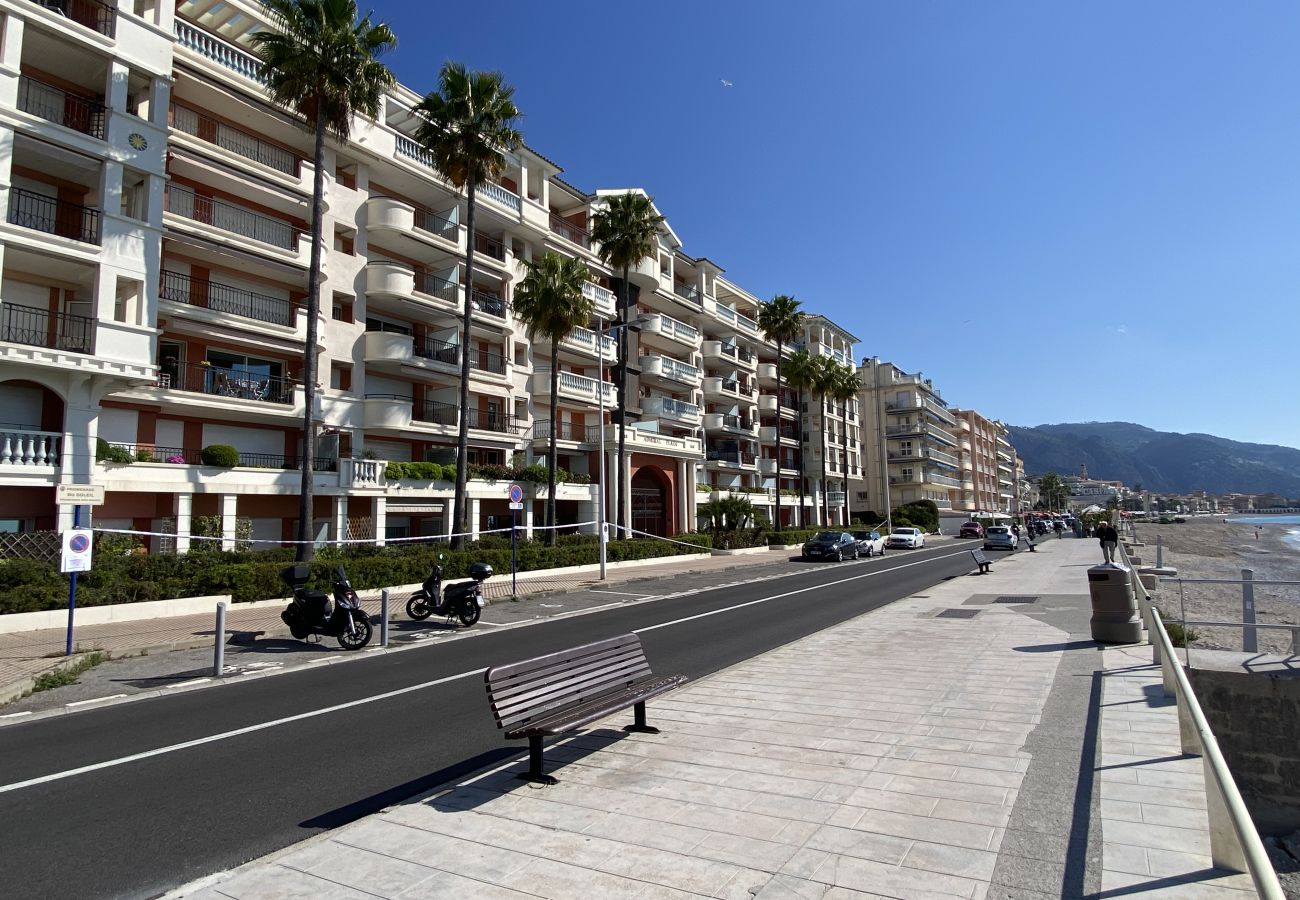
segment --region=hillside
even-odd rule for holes
[[[1053,470],[1064,475],[1076,473],[1080,464],[1086,465],[1090,477],[1142,484],[1146,489],[1183,493],[1199,490],[1214,492],[1276,493],[1285,497],[1300,497],[1300,450],[1281,446],[1244,443],[1206,434],[1182,434],[1158,431],[1128,422],[1091,422],[1085,423],[1011,427],[1010,440],[1026,461],[1026,469],[1031,475]]]

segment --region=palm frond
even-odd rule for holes
[[[582,286],[593,279],[592,273],[581,260],[567,257],[553,251],[547,251],[539,262],[521,261],[526,273],[515,289],[512,305],[513,315],[524,324],[530,341],[543,336],[554,345],[576,328],[585,326],[594,312],[594,301],[583,293]]]
[[[652,198],[640,193],[629,192],[607,198],[605,205],[594,213],[590,235],[592,242],[599,245],[598,253],[604,262],[616,270],[636,265],[656,252],[658,235],[665,221],[655,210]]]
[[[506,167],[505,153],[512,152],[522,143],[522,134],[514,125],[522,115],[513,101],[514,90],[499,72],[471,72],[461,63],[447,62],[439,73],[439,90],[429,93],[413,110],[422,121],[414,137],[431,154],[435,168],[455,186],[462,189],[471,180],[476,184],[494,181]]]
[[[805,316],[800,307],[800,301],[787,295],[776,295],[769,301],[763,303],[759,310],[757,321],[766,339],[776,342],[788,343],[796,339],[801,333]]]

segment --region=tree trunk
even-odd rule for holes
[[[460,550],[464,543],[463,532],[469,530],[465,526],[467,500],[468,446],[470,364],[469,343],[471,338],[475,239],[475,179],[471,173],[466,183],[467,195],[466,230],[467,236],[466,259],[466,274],[460,350],[460,406],[458,420],[458,435],[452,528],[451,550]]]
[[[611,482],[618,486],[616,493],[616,523],[618,527],[617,537],[621,539],[631,537],[631,533],[625,530],[630,524],[625,517],[625,495],[630,489],[630,484],[624,484],[622,478],[625,470],[627,413],[627,375],[629,347],[628,342],[628,307],[630,296],[628,280],[630,266],[624,264],[621,288],[619,354],[620,359],[618,388],[619,424],[617,444],[617,469]],[[602,385],[597,385],[598,390],[602,390]]]
[[[549,409],[550,431],[548,450],[548,496],[546,504],[546,515],[547,525],[551,527],[547,535],[546,546],[555,546],[557,541],[557,512],[556,489],[558,406],[558,349],[564,335],[551,335],[550,411]]]
[[[304,388],[304,408],[301,443],[301,467],[299,521],[295,559],[301,563],[314,557],[314,455],[315,425],[314,410],[316,397],[318,321],[320,305],[320,274],[322,250],[325,130],[325,119],[318,115],[314,137],[314,169],[311,220],[311,242],[307,296],[307,328],[302,370],[302,380]]]
[[[826,480],[827,476],[826,456],[827,452],[825,396],[818,397],[821,423],[820,434],[820,448],[821,452],[820,475],[821,514],[822,520],[820,524],[825,525],[830,525],[829,503]]]
[[[781,515],[781,410],[780,400],[783,387],[782,378],[782,341],[778,338],[777,343],[777,358],[776,369],[778,384],[777,394],[778,404],[776,422],[776,436],[774,453],[777,463],[775,481],[775,521],[774,526],[777,533],[782,532]]]
[[[800,499],[799,518],[800,526],[806,528],[806,478],[804,444],[802,433],[804,396],[804,392],[801,387],[797,393],[797,403],[796,407],[797,417],[798,451],[799,485],[799,495]],[[778,415],[781,407],[781,398],[778,398]]]

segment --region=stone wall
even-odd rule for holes
[[[1192,669],[1188,673],[1198,699],[1222,750],[1239,789],[1260,832],[1264,834],[1284,834],[1300,829],[1300,677],[1280,677],[1268,674],[1253,674]]]

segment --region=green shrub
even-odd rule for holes
[[[772,533],[767,535],[767,542],[771,545],[788,545],[801,544],[813,538],[821,529],[786,529],[778,534]]]
[[[898,526],[915,527],[926,533],[938,531],[938,506],[931,500],[921,500],[901,505],[893,510],[892,517],[893,525]]]
[[[695,488],[697,493],[703,493],[707,494],[712,492],[714,488],[710,484],[697,483]]]
[[[1186,647],[1189,641],[1196,641],[1200,636],[1195,630],[1190,628],[1184,629],[1183,625],[1179,623],[1164,622],[1165,629],[1174,647]]]
[[[129,464],[135,461],[135,456],[129,451],[124,448],[111,445],[101,437],[96,440],[96,461],[109,462],[121,464]]]
[[[515,473],[518,480],[528,482],[540,484],[544,484],[548,482],[549,474],[549,469],[547,465],[540,463],[534,463],[519,470]],[[557,482],[561,481],[559,474],[557,470]]]
[[[135,457],[136,461],[145,462],[151,462],[155,461],[154,453],[147,449],[140,449],[136,451]]]
[[[233,446],[221,444],[213,444],[203,448],[201,452],[201,460],[204,465],[222,468],[232,468],[240,464],[239,452]]]

